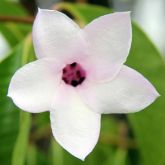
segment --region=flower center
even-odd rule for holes
[[[65,83],[73,86],[74,87],[78,86],[79,85],[85,80],[86,76],[85,70],[81,67],[81,65],[75,62],[74,63],[66,65],[63,69],[62,79]]]

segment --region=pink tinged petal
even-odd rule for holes
[[[58,92],[58,94],[52,106],[53,108],[50,112],[51,125],[54,137],[61,146],[73,155],[78,158],[82,160],[84,160],[87,155],[92,151],[98,140],[100,129],[100,122],[101,116],[98,114],[93,112],[86,107],[82,102],[77,94],[74,90],[74,87],[70,87],[69,85],[62,85],[62,86]]]
[[[79,91],[86,104],[90,106],[95,112],[108,114],[106,113],[123,113],[136,112],[141,110],[150,105],[159,95],[155,88],[154,88],[150,82],[139,73],[136,71],[124,65],[119,73],[112,81],[105,83],[86,84],[86,87],[80,88],[79,87]]]
[[[84,28],[84,31],[86,35],[86,39],[88,43],[89,49],[89,54],[92,56],[88,59],[93,63],[93,68],[90,75],[93,80],[104,81],[112,79],[118,72],[121,68],[122,64],[125,62],[129,52],[131,44],[132,34],[131,27],[130,12],[119,12],[117,13],[109,14],[98,18],[93,21]]]
[[[39,9],[38,13],[34,22],[32,36],[33,34],[33,41],[36,54],[38,58],[49,57],[53,57],[65,60],[67,59],[74,58],[71,56],[78,56],[80,53],[81,49],[85,49],[83,47],[85,42],[83,37],[82,36],[82,32],[78,25],[74,23],[71,19],[64,14],[60,12],[52,10]]]
[[[17,71],[12,78],[9,88],[8,92],[8,96],[12,98],[14,103],[20,108],[26,111],[34,113],[45,111],[50,109],[51,103],[59,83],[60,73],[59,75],[60,64],[56,61],[51,60],[53,59],[43,59],[27,64]]]

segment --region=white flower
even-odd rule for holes
[[[51,125],[54,137],[60,145],[77,158],[84,160],[87,155],[92,151],[98,140],[100,129],[100,124],[101,114],[114,113],[123,113],[136,112],[144,108],[153,102],[159,95],[149,81],[136,71],[124,65],[130,49],[132,35],[131,30],[130,12],[120,12],[106,15],[98,18],[93,21],[81,30],[70,18],[60,12],[51,10],[41,10],[40,8],[33,26],[33,40],[35,50],[38,60],[30,63],[24,66],[15,73],[10,84],[8,94],[17,106],[26,111],[34,113],[46,111],[50,111]]]

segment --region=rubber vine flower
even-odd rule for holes
[[[15,104],[23,110],[34,113],[46,111],[50,111],[50,116],[52,131],[55,138],[61,146],[77,158],[84,160],[87,155],[92,151],[98,140],[100,130],[101,114],[137,112],[152,103],[159,95],[155,88],[151,84],[148,80],[144,78],[141,74],[125,65],[124,64],[128,55],[132,39],[131,29],[130,12],[121,12],[110,14],[97,18],[82,29],[63,13],[57,11],[40,9],[34,22],[33,29],[33,39],[34,47],[38,60],[25,65],[14,74],[10,84],[8,94],[13,100]]]

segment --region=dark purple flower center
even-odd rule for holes
[[[85,80],[86,76],[85,70],[81,67],[81,65],[75,62],[74,63],[66,65],[63,69],[62,79],[65,83],[73,86],[74,87],[79,86],[77,85],[83,84],[81,83]]]

